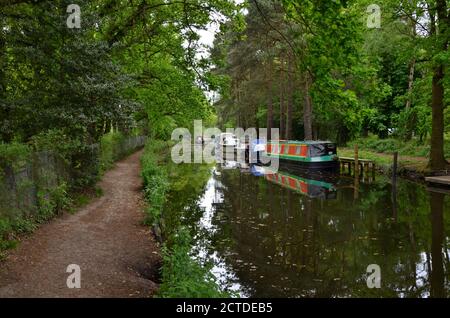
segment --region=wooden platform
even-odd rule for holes
[[[358,174],[362,181],[366,183],[366,181],[370,183],[375,180],[375,164],[372,160],[364,159],[358,159]],[[352,176],[355,175],[355,158],[347,157],[339,157],[340,169],[341,173]]]
[[[425,180],[428,183],[443,186],[450,187],[450,176],[434,176],[432,177],[426,177]]]
[[[358,163],[359,169],[361,172],[365,172],[363,171],[369,172],[369,170],[375,171],[375,164],[372,160],[364,159],[358,159]],[[351,169],[355,167],[355,158],[347,157],[339,157],[339,161],[342,169],[346,167],[344,166],[348,166],[349,172],[351,172]]]

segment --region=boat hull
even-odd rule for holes
[[[337,160],[327,161],[308,162],[304,161],[295,161],[287,159],[281,158],[280,159],[280,165],[299,169],[311,169],[332,170],[338,170],[339,168],[339,163]]]
[[[278,158],[281,167],[287,167],[292,169],[307,170],[312,169],[316,169],[334,171],[339,171],[339,162],[340,161],[336,160],[308,161],[300,161],[283,158]],[[263,153],[261,162],[268,162],[268,160],[272,160],[275,158],[272,156],[268,156]]]

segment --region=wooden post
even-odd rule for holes
[[[355,178],[354,185],[354,198],[355,200],[358,199],[359,195],[359,165],[358,150],[358,146],[356,143],[355,148],[355,159],[354,164],[355,170],[354,174]]]
[[[397,174],[398,158],[398,152],[395,152],[394,154],[392,170],[392,183],[396,185],[397,178]]]
[[[372,162],[372,181],[375,181],[375,177],[376,169],[375,162]]]

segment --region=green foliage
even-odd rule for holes
[[[33,147],[36,151],[49,151],[57,154],[66,160],[66,162],[70,163],[73,154],[78,152],[85,147],[83,141],[78,139],[71,136],[63,129],[52,129],[40,132],[32,137],[30,142]]]
[[[431,107],[433,79],[437,65],[448,65],[449,57],[448,50],[442,50],[448,37],[438,30],[443,27],[447,31],[445,16],[446,6],[444,1],[440,1],[441,18],[437,12],[436,1],[404,1],[382,0],[376,4],[381,7],[381,28],[370,28],[367,24],[370,13],[366,11],[373,2],[369,0],[345,1],[281,0],[247,1],[247,13],[243,15],[245,27],[240,29],[232,27],[236,20],[228,22],[216,37],[215,45],[211,52],[211,60],[215,66],[210,76],[212,84],[220,93],[220,99],[216,104],[220,126],[266,127],[270,124],[281,129],[281,136],[285,137],[286,123],[292,122],[293,132],[288,138],[303,139],[306,132],[305,119],[312,118],[313,139],[330,139],[342,145],[352,139],[372,133],[382,138],[388,137],[391,129],[395,130],[395,138],[407,141],[416,136],[425,143],[431,132],[432,124]],[[444,125],[448,131],[448,94],[444,93],[443,103],[445,114]],[[442,82],[445,91],[449,86],[448,71]],[[311,95],[312,112],[306,102]],[[443,125],[438,119],[433,125]]]
[[[21,213],[17,212],[12,216],[9,217],[0,215],[0,253],[5,250],[15,247],[17,243],[16,236],[23,234],[27,234],[33,232],[38,226],[38,225],[47,221],[52,218],[55,214],[60,212],[65,209],[69,208],[72,202],[68,192],[66,183],[61,183],[60,185],[44,190],[39,190],[37,194],[38,200],[38,209],[37,213]]]
[[[70,207],[72,200],[69,195],[68,190],[67,183],[63,182],[63,183],[49,189],[43,189],[38,192],[38,213],[37,220],[39,223],[44,222],[50,219],[55,215]]]
[[[158,225],[160,223],[162,210],[166,197],[166,193],[169,186],[166,172],[158,163],[161,153],[167,146],[164,142],[156,140],[157,141],[151,141],[146,147],[144,155],[141,158],[142,168],[141,175],[143,179],[145,196],[149,204],[146,211],[147,213],[147,217],[145,221],[148,224]]]
[[[356,139],[348,144],[348,145],[353,147],[357,143],[360,149],[373,151],[379,153],[392,153],[397,151],[401,155],[410,156],[427,157],[430,151],[430,147],[428,143],[423,143],[416,139],[411,140],[406,142],[395,138],[390,138],[382,139],[374,135],[364,138],[360,138]],[[447,140],[445,146],[445,154],[446,158],[450,158],[450,140]]]
[[[153,222],[160,219],[162,211],[163,206],[165,201],[165,196],[168,186],[166,178],[163,174],[157,174],[146,178],[147,180],[145,191],[146,198],[151,204],[147,209],[148,221]]]
[[[20,5],[2,5],[0,45],[0,58],[2,65],[0,73],[0,140],[8,142],[15,138],[26,143],[34,135],[54,129],[64,129],[71,139],[87,139],[96,142],[112,122],[125,130],[133,126],[132,112],[139,108],[138,104],[124,97],[123,92],[132,81],[121,70],[117,64],[112,63],[112,47],[98,36],[99,18],[97,12],[99,3],[83,0],[76,3],[83,8],[83,27],[75,30],[67,28],[65,21],[66,14],[65,10],[71,2],[66,0],[51,1],[25,2]]]
[[[100,140],[100,159],[99,157],[100,165],[100,173],[102,173],[110,168],[114,162],[120,158],[120,149],[125,138],[124,135],[119,132],[115,133],[116,132],[111,132],[103,136]]]
[[[168,198],[169,192],[172,188],[177,189],[187,184],[191,185],[195,184],[195,180],[179,180],[176,176],[172,176],[171,165],[168,161],[168,143],[152,139],[146,145],[144,154],[141,158],[143,179],[145,196],[148,203],[146,223],[161,230],[165,240],[163,247],[162,283],[159,290],[158,297],[228,297],[226,293],[220,291],[210,271],[210,264],[200,264],[198,260],[193,259],[190,254],[192,242],[192,238],[188,229],[184,228],[181,222],[183,215],[183,208],[173,215],[170,211],[165,211],[165,204]]]
[[[0,167],[4,167],[8,165],[12,165],[15,170],[19,169],[19,168],[24,166],[25,163],[29,162],[31,154],[30,148],[27,145],[15,142],[8,144],[4,143],[0,143]]]
[[[38,226],[38,225],[47,221],[52,218],[55,214],[69,207],[73,203],[67,191],[67,183],[61,183],[61,184],[53,188],[38,191],[38,212],[31,214],[22,214],[16,213],[10,217],[0,215],[0,259],[3,251],[10,249],[15,248],[18,242],[17,239],[17,235],[32,233]]]
[[[188,230],[181,227],[173,237],[173,243],[170,248],[164,247],[163,252],[162,283],[158,294],[160,297],[177,298],[209,298],[228,297],[228,294],[220,291],[213,276],[210,272],[210,267],[201,265],[190,256],[191,244],[192,239]]]
[[[381,139],[373,135],[369,137],[357,139],[348,144],[352,146],[356,143],[362,149],[373,150],[377,152],[384,153],[392,153],[398,150],[402,143],[402,142],[396,139],[391,138],[387,139]]]
[[[29,178],[16,183],[14,196],[9,196],[9,189],[5,191],[6,195],[1,197],[0,206],[0,251],[15,246],[15,237],[19,234],[32,232],[38,225],[49,220],[56,215],[66,210],[72,212],[78,207],[86,203],[90,198],[77,190],[86,190],[87,186],[97,180],[99,173],[98,161],[102,161],[102,168],[106,169],[111,163],[133,149],[126,145],[126,138],[121,134],[110,134],[104,138],[102,145],[105,149],[104,156],[99,158],[99,154],[80,142],[71,140],[62,130],[50,130],[34,136],[30,146],[14,142],[10,144],[0,143],[0,188],[4,190],[3,169],[13,166],[13,174],[28,164],[38,169],[37,177]],[[39,151],[48,151],[54,153],[56,161],[60,158],[64,158],[69,171],[51,170],[57,168],[58,162],[49,169],[46,165],[42,166],[40,161],[35,161],[36,156],[32,154],[32,150]],[[22,206],[21,197],[28,194],[31,188],[37,188],[37,206]],[[100,188],[95,188],[95,196],[101,196],[102,192]]]

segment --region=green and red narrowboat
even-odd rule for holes
[[[271,158],[277,158],[284,164],[297,166],[302,168],[335,169],[339,167],[336,144],[329,141],[302,141],[281,140],[277,141],[271,141],[267,142],[265,150],[262,155]]]

